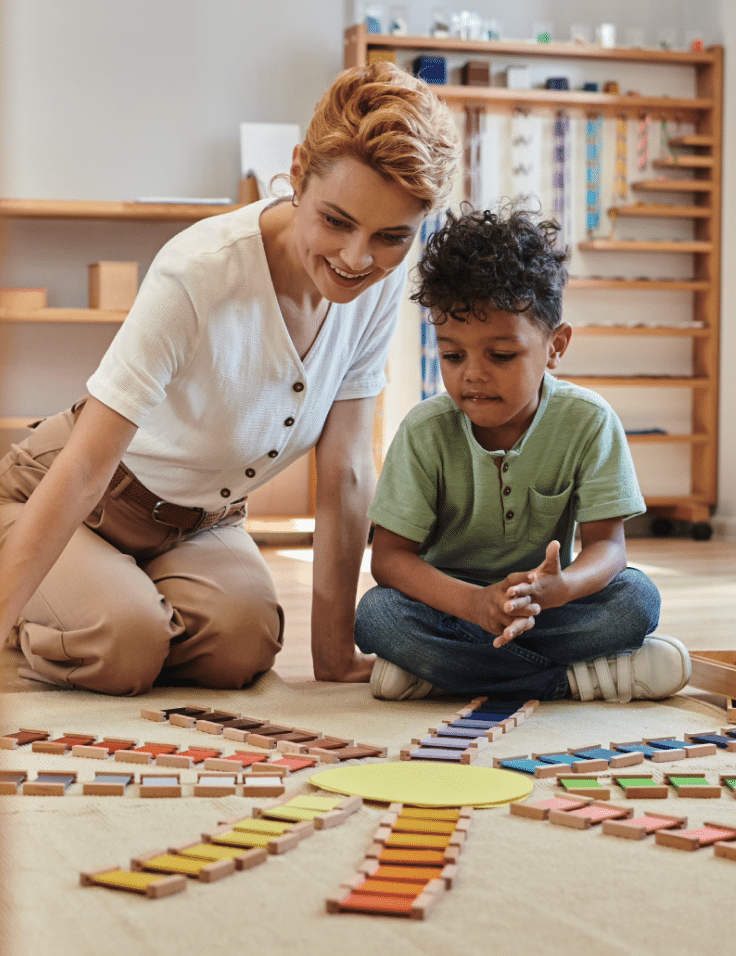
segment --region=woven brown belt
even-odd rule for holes
[[[148,489],[128,470],[119,464],[108,487],[108,493],[112,492],[124,479],[129,478],[129,482],[117,497],[136,505],[149,512],[154,521],[188,532],[203,530],[210,527],[227,514],[229,505],[215,512],[207,512],[201,508],[194,508],[177,505],[161,499]]]
[[[125,466],[119,464],[108,486],[107,493],[113,492],[127,477],[130,481],[117,497],[136,505],[149,513],[154,521],[177,528],[183,531],[190,532],[203,530],[212,526],[227,514],[230,506],[228,504],[216,512],[207,512],[201,508],[194,508],[177,505],[161,499],[148,489],[125,467]],[[76,403],[71,410],[76,423],[86,402],[86,398]]]

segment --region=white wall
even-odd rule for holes
[[[0,0],[0,194],[7,196],[122,200],[145,195],[235,196],[240,173],[238,129],[242,120],[308,123],[315,102],[342,65],[342,35],[353,0],[28,0]],[[481,0],[457,5],[470,6],[486,18],[496,17],[508,38],[530,37],[534,23],[550,22],[556,39],[568,39],[570,23],[615,22],[621,43],[636,31],[652,46],[667,27],[681,46],[691,31],[701,32],[705,42],[726,44],[726,117],[731,116],[736,95],[736,2],[729,0]],[[179,226],[95,223],[73,228],[68,224],[15,222],[8,227],[2,284],[47,285],[51,306],[86,304],[86,263],[98,260],[137,258],[143,272],[156,250]],[[66,330],[16,328],[4,331],[0,348],[0,415],[41,414],[75,399],[111,332],[102,328],[82,341]],[[736,228],[727,214],[724,218],[724,302],[722,422],[719,522],[736,533],[736,388],[730,360],[736,355],[736,326],[729,312],[736,295],[733,255]],[[393,367],[408,354],[417,377],[394,374],[388,408],[389,422],[419,399],[417,332],[414,324],[402,327],[395,343]],[[8,359],[16,348],[53,360],[62,372],[56,385],[38,388],[38,377]],[[733,209],[736,198],[736,132],[726,123],[724,209]],[[425,33],[436,0],[405,0],[410,32]]]

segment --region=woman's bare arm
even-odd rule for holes
[[[27,502],[0,550],[0,643],[5,639],[28,601],[56,561],[75,531],[102,498],[116,468],[136,431],[136,425],[94,398],[89,397],[67,443]]]

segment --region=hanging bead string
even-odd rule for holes
[[[511,194],[514,201],[521,203],[527,202],[531,196],[530,179],[533,168],[532,139],[530,125],[531,121],[528,112],[516,108],[512,114],[511,129],[511,141],[512,145],[511,156]]]
[[[636,163],[638,171],[643,171],[646,167],[648,163],[648,134],[650,119],[650,115],[645,115],[640,118],[637,130],[636,153]]]
[[[601,209],[601,163],[603,118],[601,114],[595,117],[589,117],[586,122],[586,225],[589,235],[600,227]]]
[[[435,326],[429,322],[429,311],[420,305],[421,325],[421,375],[422,381],[421,388],[423,400],[434,396],[442,390],[442,383]],[[422,255],[430,236],[442,227],[442,217],[438,216],[424,221],[421,228],[420,239],[422,246]]]
[[[481,201],[481,119],[483,111],[480,107],[466,107],[465,179],[465,188],[466,198],[476,207]]]
[[[616,126],[616,148],[613,193],[613,204],[625,203],[627,196],[628,141],[627,137],[628,125],[625,116],[618,116]]]
[[[617,205],[625,203],[627,196],[628,134],[628,124],[625,116],[618,116],[616,126],[616,148],[612,203],[613,207],[609,212],[611,227],[609,239],[614,239],[617,221]]]
[[[660,150],[661,156],[666,158],[668,157],[677,162],[678,156],[673,146],[670,145],[670,138],[668,130],[668,123],[666,119],[662,117],[660,124]]]
[[[568,138],[570,126],[568,114],[561,111],[556,114],[554,122],[553,199],[554,214],[561,228],[557,238],[558,244],[563,248],[570,246],[572,239],[572,219],[570,187],[570,162]]]

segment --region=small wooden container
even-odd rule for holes
[[[138,262],[101,261],[89,265],[89,308],[94,309],[102,309],[128,311],[132,306],[138,291]]]

